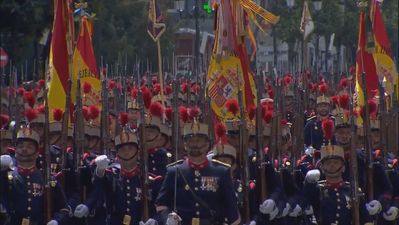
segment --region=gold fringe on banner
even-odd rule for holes
[[[265,21],[274,25],[277,24],[280,18],[280,17],[275,15],[268,11],[264,9],[251,0],[240,0],[240,3],[243,8],[247,10],[249,10],[256,14],[265,20]]]

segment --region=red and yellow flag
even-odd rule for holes
[[[67,1],[61,0],[55,0],[54,11],[54,17],[50,50],[49,61],[49,66],[48,70],[49,74],[47,82],[49,88],[48,95],[48,105],[50,111],[55,108],[59,108],[64,109],[66,96],[67,82],[69,77],[68,58],[68,46],[71,47],[71,43],[66,43],[71,40],[67,39],[68,30],[71,26],[69,25],[71,16],[69,6]],[[52,114],[51,112],[50,115],[49,122],[53,121]]]
[[[77,81],[79,77],[82,85],[86,82],[92,85],[90,93],[84,94],[84,96],[82,92],[83,100],[83,105],[100,105],[101,95],[101,82],[100,82],[94,53],[92,44],[93,28],[91,21],[84,15],[81,19],[81,27],[74,53],[73,57],[72,82],[71,99],[74,103],[76,99],[76,95]]]
[[[372,4],[370,8],[370,18],[372,22],[372,26],[374,35],[375,45],[375,49],[373,53],[374,61],[375,61],[377,74],[380,80],[384,80],[386,91],[388,94],[392,94],[394,90],[394,85],[399,86],[398,79],[398,73],[395,64],[393,60],[390,44],[385,27],[382,15],[381,15],[379,3],[377,1],[373,0]]]
[[[366,48],[367,37],[366,24],[366,16],[364,11],[360,12],[359,24],[359,28],[358,45],[356,61],[356,106],[360,107],[364,106],[365,102],[364,101],[364,93],[362,83],[362,78],[361,76],[364,71],[366,75],[365,80],[367,93],[370,99],[378,88],[378,80],[376,71],[376,67],[374,61],[372,53],[368,52]]]

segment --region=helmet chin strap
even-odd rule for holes
[[[342,165],[341,167],[340,167],[336,170],[332,172],[326,171],[327,170],[323,171],[327,174],[331,174],[331,175],[339,172],[343,167]]]
[[[118,159],[122,160],[123,161],[128,161],[134,158],[138,153],[138,151],[136,151],[136,153],[132,156],[128,158],[127,159],[122,157],[118,154]]]

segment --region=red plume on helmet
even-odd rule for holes
[[[332,96],[331,99],[331,100],[334,105],[338,105],[338,100],[339,102],[338,98],[340,97],[336,96]]]
[[[345,94],[340,96],[339,97],[339,106],[344,109],[348,109],[349,107],[349,103],[350,99],[349,95]]]
[[[187,91],[188,85],[186,81],[185,81],[180,85],[181,87],[181,92],[183,93],[187,93]]]
[[[165,95],[170,95],[173,91],[171,85],[167,85],[164,87],[164,91]]]
[[[166,118],[168,121],[172,121],[172,119],[173,111],[171,107],[166,107],[165,110],[165,114]]]
[[[116,86],[116,82],[113,80],[108,80],[108,90],[113,90]]]
[[[349,69],[349,73],[350,75],[354,75],[356,72],[356,67],[355,66],[351,66]]]
[[[45,108],[44,104],[41,104],[39,105],[35,108],[37,112],[37,113],[42,114],[44,114],[45,110]]]
[[[265,106],[262,106],[262,118],[268,125],[271,121],[273,116],[273,112],[272,110],[268,110],[267,105],[263,105]]]
[[[228,111],[234,115],[237,115],[239,111],[239,104],[237,99],[230,99],[225,102],[225,106],[227,110]]]
[[[4,127],[8,125],[10,120],[10,117],[8,115],[4,114],[0,114],[0,129],[4,129]]]
[[[126,126],[126,125],[128,122],[128,113],[126,112],[120,112],[118,119],[119,119],[119,122],[122,127]]]
[[[327,140],[331,140],[333,136],[334,122],[332,119],[327,118],[322,121],[322,129],[324,136],[325,139]]]
[[[136,88],[132,88],[130,92],[131,97],[132,99],[136,99],[138,95],[139,90]]]
[[[33,93],[34,92],[29,91],[25,91],[23,94],[24,101],[31,107],[34,107],[35,103],[36,99],[35,101],[35,97]]]
[[[185,124],[188,121],[189,117],[187,108],[183,106],[180,106],[179,109],[179,117]]]
[[[84,94],[87,94],[91,92],[92,90],[92,86],[89,82],[85,81],[83,84],[83,86],[82,86]]]
[[[160,83],[155,83],[153,86],[153,94],[156,95],[160,93],[161,87]]]
[[[369,113],[371,116],[375,116],[377,113],[377,109],[378,107],[376,101],[372,99],[369,99],[368,102],[368,107]]]
[[[152,95],[150,91],[147,87],[143,86],[142,85],[141,89],[143,97],[143,101],[146,108],[149,109],[149,108],[151,104]]]
[[[289,86],[292,82],[293,79],[291,74],[286,74],[283,79],[283,82],[284,86]]]
[[[38,88],[42,89],[43,88],[45,87],[45,80],[41,79],[39,80],[38,80],[37,84]]]
[[[201,89],[200,85],[196,84],[193,84],[191,88],[192,92],[198,94],[199,93]]]
[[[17,93],[21,96],[23,96],[25,92],[25,89],[23,87],[19,87],[17,90]]]
[[[320,93],[322,94],[326,94],[326,93],[328,89],[328,87],[326,83],[323,82],[319,84],[318,88]]]
[[[92,120],[96,120],[98,117],[100,113],[100,109],[95,105],[90,105],[88,109],[89,118]]]
[[[62,109],[58,108],[54,108],[52,111],[53,115],[53,119],[56,121],[60,122],[63,118],[64,111]]]
[[[152,102],[150,105],[149,110],[152,116],[156,116],[157,117],[162,118],[164,111],[163,107],[160,102]]]
[[[196,118],[198,118],[201,113],[201,111],[199,107],[195,106],[194,107],[188,108],[188,112],[187,110],[189,118],[192,120]]]
[[[83,106],[82,108],[82,112],[84,117],[86,121],[89,121],[90,119],[89,110],[88,106]]]
[[[218,122],[216,125],[215,130],[215,132],[217,139],[216,143],[217,142],[222,141],[226,134],[226,129],[225,125],[221,122]]]
[[[32,108],[29,108],[25,110],[24,114],[28,122],[31,122],[38,117],[38,114],[36,110]]]
[[[256,106],[252,104],[248,107],[248,116],[250,120],[253,120],[255,118],[256,110]]]
[[[346,88],[348,85],[348,79],[346,77],[342,77],[344,78],[341,78],[340,83],[340,87],[342,88]]]

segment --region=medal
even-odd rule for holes
[[[22,225],[29,225],[30,224],[30,220],[26,218],[23,218],[21,224]]]
[[[200,219],[198,218],[192,218],[192,222],[191,225],[200,225]]]
[[[130,225],[131,220],[131,216],[129,215],[124,215],[123,221],[123,225]]]

